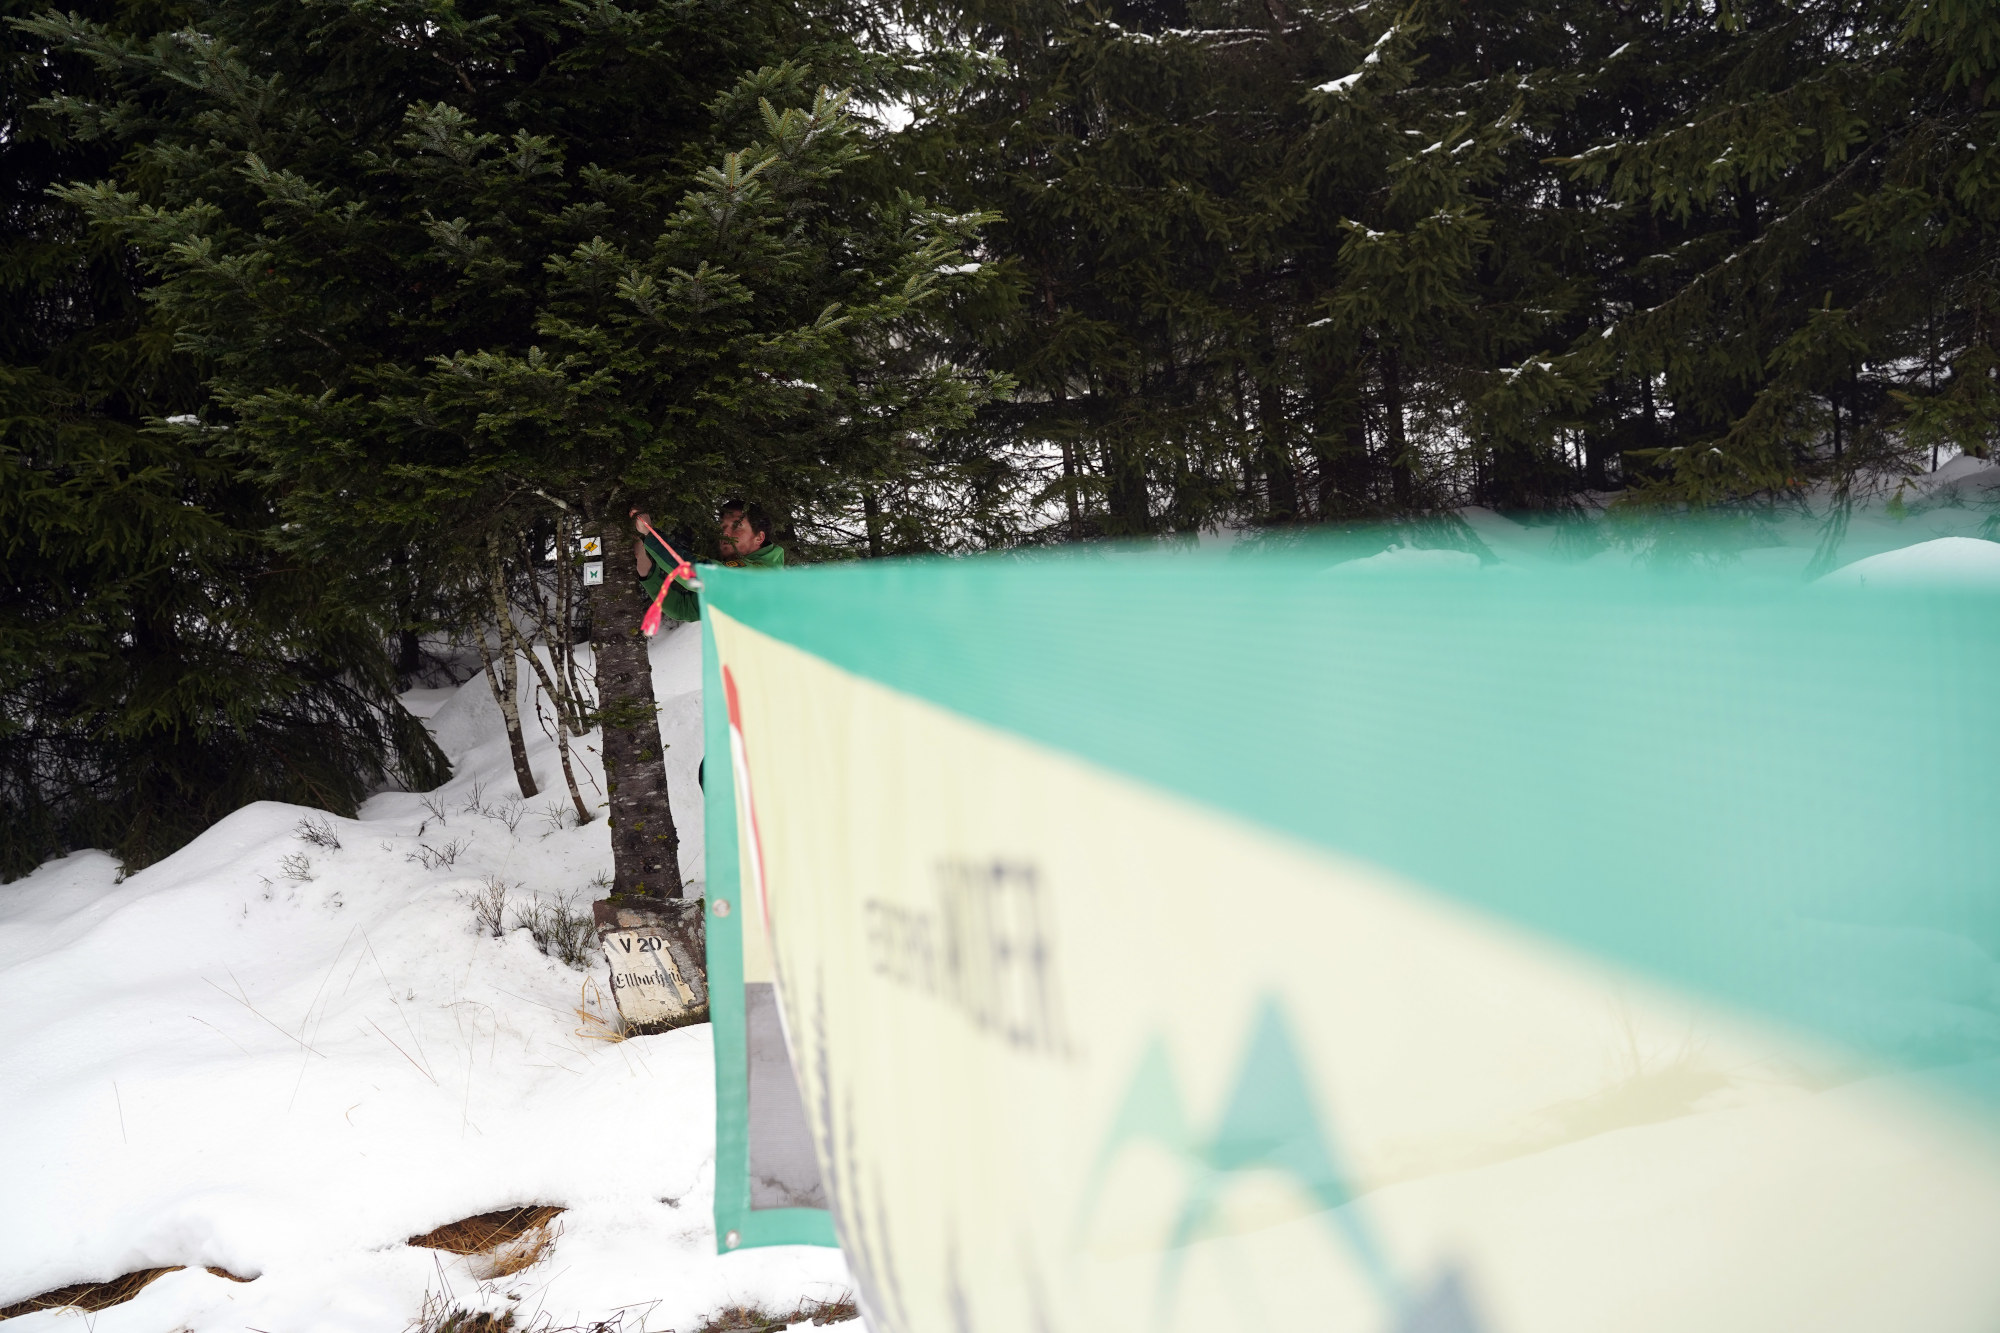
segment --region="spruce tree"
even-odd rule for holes
[[[449,772],[430,737],[396,702],[376,620],[273,546],[274,517],[260,489],[213,435],[170,429],[164,419],[192,413],[202,401],[198,361],[173,347],[172,330],[144,302],[144,282],[127,249],[47,190],[112,166],[116,145],[70,134],[40,107],[46,99],[101,97],[106,87],[97,71],[17,32],[0,67],[0,164],[6,209],[0,247],[0,562],[0,878],[24,874],[50,854],[87,846],[110,848],[130,870],[167,854],[229,811],[260,798],[308,803],[346,814],[391,772],[422,788]],[[106,32],[141,28],[173,16],[173,6],[104,3],[89,8]]]
[[[997,210],[988,257],[1007,269],[1020,297],[1010,318],[964,336],[1024,385],[981,429],[1043,444],[1016,466],[1042,479],[1043,538],[1232,521],[1406,513],[1476,501],[1516,510],[1572,506],[1579,492],[1634,484],[1647,497],[1703,503],[1782,493],[1869,467],[1929,465],[1943,449],[1988,450],[2000,377],[1991,329],[1992,67],[2000,41],[1986,8],[1942,3],[1741,3],[1718,7],[1368,2],[1339,8],[1207,0],[1081,8],[1031,0],[918,0],[910,6],[933,41],[991,51],[994,61],[957,96],[927,108],[928,165],[962,206]]]
[[[1992,77],[2000,62],[2000,17],[1988,6],[1936,3],[1731,3],[1712,13],[1680,10],[1658,24],[1653,57],[1673,70],[1675,97],[1571,157],[1574,178],[1603,191],[1644,219],[1653,241],[1627,263],[1634,298],[1588,355],[1645,377],[1653,492],[1663,499],[1701,501],[1794,491],[1821,475],[1845,483],[1861,467],[1930,466],[1942,445],[1984,456],[1994,445],[2000,412],[1993,241],[2000,214],[2000,107]]]
[[[1333,12],[1279,3],[1128,4],[1103,10],[955,0],[919,6],[937,39],[994,50],[995,67],[930,115],[931,162],[965,203],[1001,213],[989,245],[1015,272],[1021,303],[989,353],[1025,386],[1015,403],[991,409],[992,429],[1039,435],[1060,451],[1062,474],[1043,493],[1064,506],[1060,535],[1190,530],[1221,521],[1282,522],[1425,510],[1481,488],[1525,497],[1575,486],[1566,474],[1516,484],[1535,469],[1493,466],[1494,460],[1547,452],[1549,384],[1520,381],[1506,360],[1564,341],[1548,306],[1579,303],[1558,270],[1574,237],[1533,204],[1554,173],[1534,156],[1546,143],[1523,131],[1532,106],[1558,121],[1564,84],[1536,64],[1568,65],[1588,43],[1563,15],[1540,18],[1528,7],[1364,4]],[[1556,385],[1556,398],[1573,403],[1576,386]],[[1464,440],[1468,405],[1479,424]]]
[[[648,507],[662,528],[709,526],[716,501],[740,489],[780,508],[844,489],[897,440],[964,418],[989,382],[937,357],[892,358],[890,349],[925,345],[931,310],[947,288],[977,280],[949,272],[976,218],[944,216],[915,196],[850,171],[863,155],[863,131],[822,76],[863,78],[872,65],[827,16],[782,5],[580,7],[507,0],[433,24],[395,7],[313,6],[222,0],[200,6],[190,26],[137,40],[67,17],[48,15],[34,30],[94,59],[122,82],[119,100],[62,103],[78,133],[120,134],[133,146],[124,175],[66,192],[101,225],[135,241],[160,280],[153,297],[213,371],[203,429],[223,429],[272,491],[291,548],[381,602],[395,553],[423,550],[427,568],[471,586],[489,578],[493,550],[526,550],[523,534],[562,517],[602,536],[608,574],[592,617],[619,894],[677,897],[682,888],[629,554],[629,510]]]
[[[990,52],[992,61],[951,95],[927,105],[914,136],[927,168],[962,206],[997,212],[988,243],[1013,285],[1017,304],[1002,317],[981,309],[985,353],[1020,382],[1021,392],[981,422],[989,434],[1042,445],[1045,459],[1017,456],[1020,467],[1040,470],[1040,495],[1055,517],[1041,539],[1189,530],[1248,509],[1291,512],[1296,485],[1282,433],[1256,429],[1283,392],[1270,376],[1271,316],[1290,312],[1267,301],[1284,255],[1273,243],[1298,211],[1302,191],[1284,163],[1285,125],[1305,118],[1289,85],[1324,40],[1315,23],[1299,30],[1257,5],[1120,4],[1093,11],[1059,3],[969,2],[914,6],[933,43]]]

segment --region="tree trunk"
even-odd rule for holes
[[[575,777],[568,735],[558,722],[558,742],[560,763],[577,818],[578,826],[590,823],[595,816],[582,796]]]
[[[1109,535],[1125,537],[1146,535],[1150,529],[1149,499],[1143,449],[1135,440],[1127,439],[1106,443],[1105,462],[1109,480],[1106,530]]]
[[[502,666],[496,671],[494,656],[485,643],[482,632],[479,641],[479,650],[487,678],[503,716],[512,762],[521,796],[525,799],[534,797],[538,792],[526,754],[524,737],[519,714],[517,689],[518,675],[512,652],[503,641],[501,652]]]
[[[1074,443],[1068,439],[1061,440],[1069,541],[1082,541],[1083,526],[1079,498],[1077,464]]]
[[[639,631],[647,603],[632,565],[607,558],[604,583],[590,592],[603,760],[614,862],[613,899],[668,900],[685,896],[678,862],[678,835],[670,805],[646,638]],[[608,554],[613,545],[607,536],[604,546]]]
[[[1322,357],[1309,362],[1311,393],[1311,447],[1316,471],[1315,516],[1323,522],[1360,512],[1367,489],[1367,440],[1361,400],[1366,361],[1359,358],[1351,361]]]
[[[550,672],[544,668],[532,645],[521,643],[517,635],[506,635],[507,646],[525,657],[535,672],[540,688],[549,698],[556,712],[555,739],[558,745],[560,763],[577,816],[579,826],[590,823],[594,816],[582,797],[575,778],[570,753],[568,718],[577,704],[574,699],[566,699]],[[550,644],[552,659],[558,646]]]
[[[570,703],[570,715],[567,721],[572,736],[583,737],[592,725],[587,717],[587,697],[577,673],[575,645],[588,635],[578,633],[588,625],[579,625],[576,598],[580,575],[581,524],[566,513],[559,522],[556,594],[558,637],[561,647],[559,669]]]
[[[1275,336],[1267,317],[1257,330],[1254,349],[1256,360],[1253,371],[1260,435],[1258,445],[1259,469],[1264,475],[1267,518],[1275,522],[1293,522],[1301,516],[1295,457],[1291,445],[1291,425],[1286,405]],[[1239,367],[1238,412],[1242,414]]]
[[[1269,379],[1260,379],[1257,385],[1261,433],[1260,450],[1265,474],[1268,517],[1274,522],[1290,522],[1299,518],[1299,495],[1281,387]]]
[[[1058,405],[1058,429],[1066,432],[1060,443],[1063,464],[1069,541],[1082,541],[1083,528],[1078,488],[1078,468],[1074,443],[1067,435],[1068,423],[1061,415],[1066,405],[1066,384],[1060,380],[1051,389],[1052,398]]]
[[[1652,384],[1653,373],[1648,369],[1641,377],[1640,382],[1646,446],[1650,448],[1659,448],[1663,442]]]
[[[1380,353],[1380,368],[1383,386],[1386,444],[1391,473],[1393,501],[1398,510],[1406,512],[1413,507],[1414,495],[1413,462],[1409,455],[1405,430],[1402,369],[1398,352],[1394,346],[1385,344]]]
[[[863,490],[863,504],[867,546],[869,558],[880,558],[883,554],[882,531],[882,517],[879,499],[873,487]]]
[[[546,669],[534,648],[533,635],[523,635],[501,605],[503,633],[512,633],[506,644],[526,658],[535,673],[542,693],[548,697],[556,712],[556,725],[550,733],[537,701],[537,719],[557,743],[561,768],[580,826],[592,822],[594,814],[581,795],[571,756],[571,737],[586,735],[588,706],[575,681],[571,610],[571,592],[580,575],[572,558],[569,515],[564,513],[555,523],[553,575],[545,595],[542,577],[536,577],[532,546],[524,553],[529,574],[527,606],[551,659]]]
[[[505,722],[512,760],[521,796],[525,799],[535,797],[537,789],[527,757],[518,704],[518,670],[515,630],[505,588],[505,569],[497,536],[489,533],[487,537],[487,589],[493,606],[500,643],[500,668],[496,674],[492,656],[488,654],[482,636],[480,647],[483,662]]]
[[[402,622],[398,630],[398,649],[396,667],[400,687],[407,688],[413,683],[422,666],[421,645],[414,625],[416,600],[409,571],[409,558],[406,551],[397,551],[390,556],[398,615]]]

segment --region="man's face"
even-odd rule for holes
[[[746,557],[761,548],[765,540],[764,536],[753,528],[741,510],[729,510],[721,515],[720,535],[718,544],[719,552],[725,559],[740,559]]]

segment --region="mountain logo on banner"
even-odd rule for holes
[[[1192,1125],[1163,1041],[1155,1037],[1142,1056],[1101,1146],[1082,1196],[1077,1228],[1079,1239],[1094,1215],[1113,1164],[1125,1148],[1147,1142],[1168,1150],[1192,1169],[1163,1251],[1157,1299],[1162,1315],[1172,1301],[1190,1243],[1226,1230],[1221,1209],[1227,1189],[1250,1173],[1277,1173],[1320,1207],[1318,1212],[1391,1314],[1396,1333],[1481,1333],[1461,1276],[1448,1268],[1418,1296],[1398,1279],[1355,1200],[1337,1154],[1334,1138],[1317,1112],[1298,1043],[1279,1003],[1268,996],[1257,1009],[1247,1048],[1222,1111],[1211,1132],[1200,1135]]]

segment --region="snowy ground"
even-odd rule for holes
[[[63,1285],[182,1264],[131,1301],[86,1318],[95,1333],[265,1329],[280,1333],[400,1331],[447,1288],[457,1305],[540,1313],[555,1327],[622,1316],[624,1328],[692,1330],[726,1305],[785,1310],[848,1292],[838,1252],[788,1247],[717,1256],[712,1228],[713,1102],[709,1028],[607,1043],[578,1008],[606,1016],[588,975],[542,955],[524,929],[482,934],[467,900],[498,876],[518,908],[570,897],[585,910],[611,860],[603,822],[577,829],[549,814],[566,804],[553,744],[533,734],[539,797],[518,808],[498,710],[481,677],[459,688],[415,693],[458,772],[434,797],[380,794],[353,821],[329,817],[337,851],[301,839],[302,808],[266,803],[240,810],[174,856],[121,882],[108,855],[77,853],[0,889],[0,1139],[6,1159],[0,1227],[0,1307]],[[686,869],[700,879],[699,626],[663,634],[653,654]],[[480,1283],[465,1260],[404,1244],[407,1237],[473,1214],[534,1202],[567,1208],[548,1258],[505,1281]],[[8,1321],[9,1333],[78,1328],[74,1312],[39,1312]],[[210,1265],[256,1280],[240,1284],[203,1271]]]
[[[470,900],[499,880],[516,908],[590,902],[611,864],[604,825],[569,826],[554,744],[530,728],[539,797],[517,804],[498,709],[478,676],[460,688],[412,692],[457,769],[439,793],[378,795],[351,821],[268,802],[239,811],[174,856],[121,882],[109,856],[79,852],[0,890],[0,1141],[7,1156],[0,1226],[0,1307],[59,1286],[180,1264],[130,1302],[88,1318],[94,1333],[399,1331],[442,1295],[467,1308],[514,1309],[550,1328],[610,1319],[627,1328],[692,1330],[726,1305],[784,1310],[849,1291],[838,1253],[797,1247],[717,1255],[710,1221],[713,1162],[710,1033],[706,1027],[616,1043],[603,1040],[601,978],[542,955],[524,929],[481,932]],[[1829,581],[2000,580],[2000,546],[1987,539],[2000,468],[1962,458],[1927,478],[1882,487],[1847,519]],[[685,874],[701,881],[699,627],[682,627],[655,642],[654,667]],[[469,1215],[532,1202],[566,1207],[549,1257],[507,1280],[482,1282],[465,1261],[406,1245],[405,1238]],[[1477,559],[1503,568],[1577,556],[1574,533],[1472,510],[1464,516],[1485,554],[1400,550],[1342,567]],[[1828,528],[1824,507],[1748,522],[1739,560],[1780,577],[1804,577]],[[38,1312],[9,1322],[9,1333],[73,1327],[70,1312]],[[324,818],[341,846],[318,846],[300,836],[304,818]],[[1633,560],[1615,541],[1592,559]],[[210,1265],[256,1280],[239,1284],[203,1271]]]

